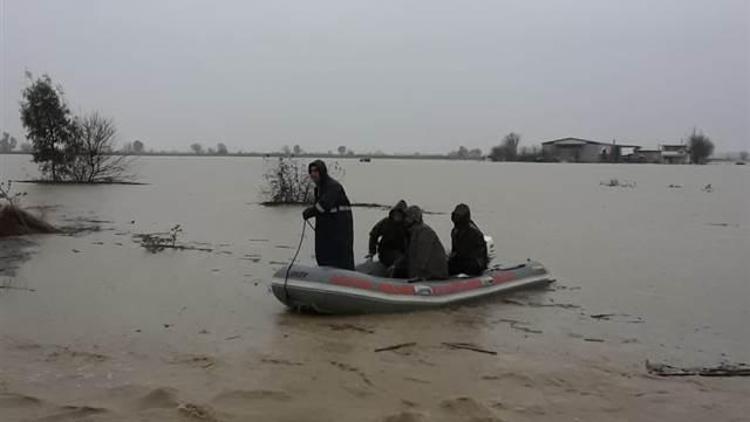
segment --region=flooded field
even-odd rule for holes
[[[183,420],[262,420],[404,420],[741,420],[747,413],[747,379],[657,379],[645,373],[645,360],[688,366],[750,361],[750,172],[746,166],[580,165],[429,161],[343,160],[343,183],[352,202],[392,204],[402,198],[435,213],[425,219],[449,246],[450,212],[457,202],[469,203],[478,226],[495,239],[498,262],[510,262],[532,258],[544,263],[558,280],[551,288],[444,310],[398,315],[318,317],[288,313],[269,291],[270,275],[292,257],[302,229],[301,207],[268,208],[260,205],[265,161],[247,158],[174,158],[140,158],[135,166],[142,186],[58,186],[19,184],[15,188],[29,192],[23,202],[59,226],[75,228],[74,234],[33,236],[0,241],[0,415],[2,420],[80,420]],[[149,252],[140,245],[137,234],[167,231],[180,224],[179,242],[201,249]],[[355,257],[365,256],[369,228],[385,214],[381,209],[355,209]],[[36,178],[36,166],[25,156],[0,155],[0,179]],[[448,342],[469,342],[497,355],[446,348]],[[314,263],[311,237],[305,241],[300,260]],[[416,344],[396,351],[374,352],[378,348],[401,343]],[[607,186],[615,178],[626,186]]]

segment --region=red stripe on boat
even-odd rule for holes
[[[384,293],[392,294],[409,295],[414,295],[415,291],[413,285],[402,283],[398,284],[394,283],[383,283],[379,285],[379,290]]]
[[[414,295],[414,289],[412,285],[403,283],[375,283],[369,280],[358,278],[343,276],[333,276],[331,279],[331,283],[336,285],[363,289],[368,290],[378,290],[381,292],[389,294]]]
[[[516,274],[510,271],[506,271],[508,272],[499,272],[492,275],[494,284],[500,284],[508,282],[513,280],[516,279]]]
[[[376,283],[370,280],[359,278],[338,275],[331,277],[331,284],[368,290],[377,290],[383,293],[389,294],[410,295],[415,295],[415,291],[412,284],[391,283]],[[438,296],[452,294],[481,288],[485,286],[480,278],[472,278],[470,279],[464,279],[431,286],[433,296]],[[516,276],[512,271],[506,272],[499,272],[492,274],[493,285],[505,283],[515,280]]]
[[[472,290],[482,287],[482,283],[480,279],[476,278],[452,282],[446,282],[446,284],[438,285],[432,287],[433,291],[433,295],[443,295],[456,293],[465,291]]]
[[[374,290],[374,285],[372,281],[364,279],[345,276],[332,276],[331,279],[331,283],[337,285],[349,287],[352,287],[369,290]]]
[[[481,278],[474,278],[451,282],[450,282],[443,285],[433,286],[433,295],[442,295],[458,293],[481,288],[485,286]],[[513,272],[500,272],[498,273],[492,274],[493,281],[492,285],[507,283],[517,278]]]

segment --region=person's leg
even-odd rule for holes
[[[406,255],[401,254],[392,267],[391,277],[396,278],[408,278],[408,260]]]
[[[484,271],[484,270],[477,261],[472,261],[474,262],[469,262],[465,265],[464,270],[465,273],[469,275],[476,276],[481,275]]]
[[[381,263],[376,261],[366,261],[356,266],[356,271],[365,274],[381,277],[388,277],[388,268]]]
[[[449,274],[451,275],[455,275],[460,274],[464,271],[462,263],[457,259],[453,257],[451,257],[448,261],[448,266]]]

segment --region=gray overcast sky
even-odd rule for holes
[[[430,0],[204,1],[0,0],[2,29],[0,127],[22,136],[18,108],[26,68],[37,74],[47,73],[64,86],[69,102],[76,113],[98,109],[117,120],[121,141],[142,140],[152,149],[185,149],[195,140],[210,145],[222,140],[233,150],[276,150],[285,144],[299,144],[307,150],[329,150],[343,143],[358,151],[449,151],[460,145],[488,149],[509,131],[520,132],[525,145],[565,136],[638,143],[648,146],[680,140],[695,125],[708,133],[721,151],[750,148],[750,1],[651,0],[489,1]]]

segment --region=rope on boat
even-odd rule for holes
[[[291,269],[299,255],[304,239],[307,225],[310,225],[311,229],[315,232],[315,227],[307,220],[303,219],[302,230],[298,246],[294,255],[290,263],[287,268],[285,275],[284,283],[284,287],[285,303],[289,305],[288,301],[289,297],[287,286],[289,276]]]

